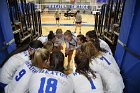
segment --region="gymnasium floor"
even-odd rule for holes
[[[56,24],[54,14],[43,13],[41,17],[42,19],[42,35],[48,35],[48,34],[51,29],[54,33],[56,30],[56,29],[61,28],[63,31],[64,32],[67,30],[71,30],[73,33],[75,30],[75,26],[73,22],[74,22],[74,20],[71,16],[70,20],[69,20],[61,14],[60,24],[59,28]],[[82,14],[82,23],[81,32],[84,36],[85,35],[87,31],[95,29],[94,28],[94,24],[95,22],[94,15],[92,15]],[[69,69],[68,73],[71,73],[73,70],[73,62],[71,61],[70,71]],[[64,67],[66,67],[67,63],[67,58],[65,58],[65,63]],[[62,52],[64,53],[64,51],[66,46],[64,43],[64,48]],[[77,28],[77,36],[79,32],[79,28]],[[74,53],[73,56],[74,58]]]

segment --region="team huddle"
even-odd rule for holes
[[[42,36],[37,39],[39,40],[35,40],[29,43],[28,48],[28,49],[24,51],[14,55],[10,57],[1,69],[0,74],[0,84],[4,89],[5,93],[123,93],[124,85],[122,77],[120,73],[120,70],[114,58],[110,49],[110,48],[106,42],[98,38],[96,34],[96,31],[92,30],[93,31],[88,31],[85,36],[81,34],[77,35],[69,30],[67,30],[63,35],[63,33],[62,29],[57,29],[55,33],[54,34],[52,30],[48,35],[49,36]],[[65,73],[65,71],[69,70],[71,66],[70,67],[70,62],[72,62],[73,60],[73,73],[69,74]],[[64,61],[65,57],[68,57],[68,63],[65,69],[64,66]],[[64,50],[63,45],[66,43],[65,53],[60,52]],[[72,57],[73,53],[74,54],[74,60]],[[75,55],[74,53],[76,50]]]

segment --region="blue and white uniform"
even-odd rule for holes
[[[32,74],[37,73],[37,72],[39,69],[31,65],[31,62],[25,62],[25,64],[18,69],[15,74],[12,80],[5,88],[5,93],[28,93],[29,86],[29,82],[30,78],[32,75]]]
[[[0,82],[4,84],[9,84],[11,81],[14,75],[18,68],[24,64],[25,62],[29,60],[29,55],[28,51],[25,51],[14,55],[8,59],[8,60],[1,69],[0,78]]]
[[[122,77],[120,73],[120,71],[116,63],[115,61],[114,63],[114,59],[113,61],[111,56],[113,55],[108,56],[110,55],[106,53],[104,54],[103,54],[91,60],[93,61],[90,63],[90,68],[100,74],[102,79],[104,90],[105,93],[123,93],[124,85]]]
[[[75,50],[77,47],[77,38],[76,40],[77,36],[76,38],[76,33],[72,33],[73,35],[72,40],[69,42],[66,41],[66,48],[70,48],[71,50]]]
[[[63,34],[61,38],[59,38],[55,37],[55,41],[54,46],[58,46],[61,45],[62,47],[65,41],[64,42],[64,38]]]
[[[96,77],[94,80],[93,76],[90,75],[92,74],[88,74],[92,77],[92,80],[90,81],[83,75],[76,72],[74,73],[69,75],[72,79],[73,80],[74,92],[75,93],[104,93],[103,88],[102,81],[100,75],[96,73],[96,75],[95,73]]]
[[[66,75],[60,72],[56,71],[53,71],[43,70],[42,71],[33,75],[30,80],[29,91],[29,93],[73,93],[73,89],[72,80]]]
[[[112,52],[109,46],[104,40],[100,39],[99,38],[100,46],[100,47],[104,49],[112,54]]]

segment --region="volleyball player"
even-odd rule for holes
[[[50,56],[50,68],[49,70],[45,69],[41,71],[38,73],[36,73],[31,77],[29,87],[29,93],[73,93],[73,87],[71,79],[66,75],[64,73],[64,66],[63,68],[64,62],[64,54],[60,51],[54,51]]]
[[[33,57],[31,61],[26,61],[24,65],[19,68],[16,72],[12,80],[5,88],[5,93],[28,93],[29,87],[29,81],[31,76],[35,73],[36,73],[42,69],[46,68],[47,63],[49,60],[50,52],[45,49],[37,49],[35,52]]]
[[[47,42],[48,41],[53,41],[55,38],[55,33],[54,35],[53,31],[49,31],[49,34],[46,36],[42,36],[37,39],[38,40],[42,42],[43,43]]]
[[[51,54],[52,50],[53,52],[54,46],[53,42],[49,41],[48,41],[43,44],[45,49],[47,49]]]
[[[68,56],[68,64],[66,70],[69,70],[70,68],[70,62],[72,58],[73,51],[76,50],[77,43],[76,36],[71,33],[71,31],[67,30],[64,34],[64,35],[66,42],[65,56]]]
[[[37,40],[42,41],[40,42],[44,43],[48,41],[48,36],[42,36],[37,39]]]
[[[81,28],[80,29],[79,34],[81,34],[81,29],[82,17],[79,10],[78,10],[76,15],[75,18],[76,21],[75,22],[76,27],[75,28],[75,34],[77,30],[77,27]]]
[[[81,34],[82,35],[78,35],[77,38],[77,43],[76,54],[81,51],[81,47],[80,49],[81,45],[82,45],[86,43],[87,41],[85,36]]]
[[[89,30],[86,34],[87,41],[88,41],[92,40],[95,44],[96,42],[95,47],[97,45],[99,47],[106,50],[107,51],[112,54],[112,52],[108,44],[103,40],[98,38],[96,34],[96,31],[94,30],[90,31]],[[96,47],[99,51],[101,49],[99,49]]]
[[[89,67],[90,59],[85,53],[80,53],[76,54],[76,55],[74,59],[75,59],[76,68],[76,72],[72,74],[68,75],[72,78],[74,85],[74,93],[104,93],[103,91],[103,87],[101,78],[99,74],[98,74]]]
[[[109,56],[108,54],[98,51],[95,46],[94,46],[92,42],[90,42],[86,43],[83,47],[82,45],[82,51],[88,56],[91,58],[90,68],[94,71],[95,71],[100,74],[103,81],[104,92],[107,93],[123,93],[124,85],[122,77],[120,73],[120,71],[116,63],[117,62],[113,62],[115,61],[111,59],[113,58],[109,58],[113,55]]]
[[[9,58],[2,68],[1,70],[0,77],[0,82],[6,86],[6,85],[10,83],[13,78],[14,75],[18,68],[24,64],[25,62],[30,60],[31,58],[32,60],[32,55],[33,55],[35,50],[38,48],[42,48],[43,46],[42,42],[38,40],[37,40],[30,42],[30,43],[28,48],[29,49],[20,53],[16,54]]]
[[[48,35],[48,41],[50,41],[54,43],[56,39],[55,38],[55,33],[54,35],[53,31],[50,31]]]
[[[82,35],[78,35],[76,39],[77,39],[77,40],[76,53],[74,54],[79,54],[77,53],[81,52],[81,46],[87,42],[86,37],[85,36],[81,34]],[[74,59],[72,60],[73,64],[73,71],[74,73],[76,69]]]
[[[64,39],[64,35],[63,34],[62,29],[58,29],[56,30],[55,41],[54,46],[56,50],[63,50]]]
[[[56,25],[58,25],[59,27],[60,23],[59,22],[60,18],[60,14],[58,10],[55,12]]]

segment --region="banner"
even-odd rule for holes
[[[63,9],[67,8],[74,9],[90,9],[90,6],[88,5],[69,5],[55,4],[52,4],[48,5],[48,8],[51,9]]]

